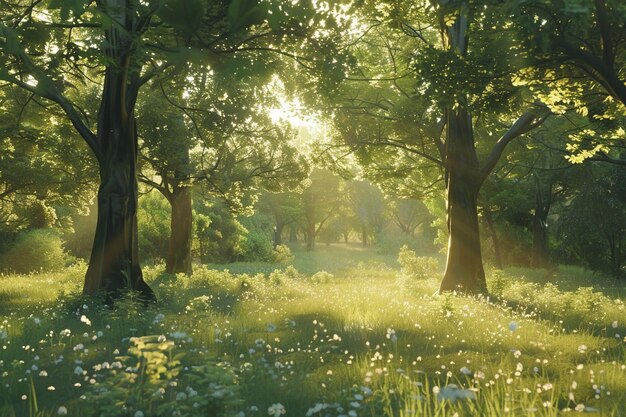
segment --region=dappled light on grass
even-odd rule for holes
[[[11,278],[12,289],[33,300],[14,313],[5,312],[0,327],[0,415],[26,415],[37,408],[51,415],[120,415],[169,416],[174,415],[259,416],[473,416],[477,415],[556,416],[566,411],[618,417],[626,400],[626,370],[624,350],[625,305],[607,295],[583,289],[575,297],[553,285],[540,287],[503,273],[498,279],[499,294],[490,300],[451,295],[435,296],[439,276],[416,275],[380,264],[363,264],[341,272],[306,274],[291,266],[268,274],[236,274],[197,267],[193,276],[164,274],[162,266],[145,271],[161,302],[146,311],[132,299],[120,300],[115,308],[75,295],[54,300],[37,296],[41,283],[51,279],[43,274]],[[433,267],[428,259],[409,261],[426,263],[421,272]],[[536,297],[524,297],[526,285]],[[514,300],[510,294],[523,294]]]

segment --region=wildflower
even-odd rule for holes
[[[183,339],[188,336],[187,335],[185,332],[178,331],[171,333],[170,332],[169,336],[175,339]]]
[[[460,370],[461,373],[465,375],[471,375],[472,373],[473,372],[466,367],[462,367]]]
[[[582,404],[577,404],[575,408],[575,411],[579,412],[583,412],[585,409],[585,405],[581,403]]]
[[[39,325],[41,323],[41,319],[34,317],[33,316],[33,320],[35,324]]]
[[[64,406],[60,406],[57,411],[57,414],[60,415],[67,415],[68,413],[68,411],[66,407]]]
[[[71,330],[69,329],[65,329],[61,331],[60,332],[59,334],[64,337],[69,337],[71,334]]]
[[[144,417],[144,413],[140,410],[139,410],[135,412],[134,417]]]
[[[286,411],[284,407],[281,403],[276,403],[271,405],[268,409],[268,415],[275,417],[278,417],[286,413]]]
[[[324,403],[316,403],[314,407],[308,409],[308,411],[306,413],[306,417],[309,417],[320,412],[325,409],[328,408],[328,404]]]
[[[276,329],[276,325],[272,324],[273,323],[268,323],[266,327],[267,331],[270,332],[270,333],[275,331]]]
[[[82,315],[80,319],[81,322],[86,324],[87,326],[91,326],[91,321],[84,315]]]
[[[83,370],[80,366],[76,366],[74,372],[74,374],[78,375],[82,375],[83,374]]]
[[[578,351],[581,353],[585,353],[587,350],[589,348],[585,345],[583,344],[578,347]]]
[[[519,324],[517,322],[513,321],[512,320],[509,324],[509,330],[512,332],[516,331],[519,327]]]

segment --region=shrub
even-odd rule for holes
[[[33,272],[44,271],[58,271],[65,267],[67,257],[63,249],[61,240],[58,234],[54,231],[50,229],[34,229],[21,234],[18,238],[14,246],[7,252],[0,256],[0,269],[5,271],[26,274]]]
[[[294,259],[294,257],[290,249],[287,245],[278,245],[273,249],[272,260],[273,262],[282,264],[284,265],[288,265],[292,263]]]
[[[122,409],[126,411],[125,415],[148,415],[156,417],[178,415],[234,415],[241,402],[235,372],[225,363],[206,362],[202,365],[192,367],[183,374],[181,362],[186,352],[175,343],[180,336],[176,332],[169,335],[135,337],[130,339],[131,345],[126,356],[119,356],[108,366],[102,369],[97,382],[89,387],[86,397],[90,405],[89,410],[83,410],[84,415],[111,416],[119,416]]]
[[[437,259],[430,257],[420,257],[416,256],[415,252],[409,249],[405,244],[400,250],[397,260],[401,267],[403,275],[418,279],[426,279],[435,276],[438,272],[439,267]]]
[[[313,283],[318,284],[325,284],[330,282],[333,277],[334,279],[334,275],[323,270],[321,270],[310,277],[310,281]]]
[[[256,214],[242,219],[241,223],[247,231],[241,245],[241,260],[248,261],[270,261],[274,258],[272,237],[273,233],[273,226],[269,217],[261,214]]]

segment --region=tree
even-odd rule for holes
[[[413,169],[408,176],[421,178],[417,183],[427,191],[439,180],[436,175],[425,175],[420,168],[426,164],[429,172],[437,173],[445,182],[447,199],[448,253],[445,273],[440,287],[441,291],[459,290],[472,293],[487,293],[480,245],[478,215],[478,195],[482,185],[499,161],[507,146],[515,139],[540,125],[549,114],[542,106],[524,103],[523,90],[511,87],[511,75],[518,71],[519,45],[516,32],[507,28],[508,14],[499,4],[484,6],[468,1],[441,1],[432,3],[392,2],[377,5],[368,3],[369,19],[373,22],[355,43],[354,52],[361,63],[361,71],[349,79],[343,94],[345,105],[340,109],[344,115],[337,117],[337,129],[347,144],[355,150],[364,164],[369,165],[372,159],[378,164],[399,165]],[[357,88],[351,88],[350,82],[359,84]]]
[[[61,2],[52,0],[48,2],[17,1],[13,4],[2,3],[0,33],[0,78],[59,105],[93,153],[99,165],[98,220],[90,262],[85,279],[84,292],[90,294],[103,290],[109,293],[128,288],[140,291],[145,299],[154,300],[154,294],[143,279],[137,253],[137,160],[139,151],[135,109],[141,88],[156,77],[164,77],[195,59],[207,59],[215,65],[224,65],[224,56],[232,57],[231,61],[245,57],[246,53],[257,50],[277,52],[299,58],[296,54],[274,48],[272,42],[285,38],[303,38],[322,20],[331,26],[334,20],[317,12],[311,4],[296,5],[279,2],[250,2],[239,0],[209,5],[204,0],[181,1],[174,0],[162,1],[114,0]],[[92,75],[101,88],[94,132],[91,116],[70,99],[71,81],[88,82]],[[304,51],[312,50],[325,43],[323,35],[300,48]],[[304,19],[310,26],[299,25],[298,19]],[[95,67],[103,72],[101,77]]]
[[[369,181],[363,180],[353,180],[346,183],[346,192],[351,214],[353,226],[362,236],[362,246],[367,246],[370,239],[381,231],[384,225],[384,221],[385,203],[383,195],[379,188],[373,185]]]
[[[302,194],[302,205],[301,226],[305,231],[307,251],[313,251],[315,244],[315,240],[320,231],[335,214],[342,201],[340,190],[340,178],[329,171],[316,168],[310,173],[309,182]]]
[[[420,200],[405,198],[391,198],[387,205],[386,209],[390,219],[400,230],[404,234],[410,237],[414,237],[417,229],[426,222],[432,221],[432,218],[426,206]]]
[[[511,0],[513,21],[517,24],[532,64],[527,75],[547,85],[553,93],[551,98],[548,93],[543,95],[547,103],[558,104],[557,98],[566,102],[571,101],[571,93],[584,85],[586,95],[599,95],[608,96],[626,106],[626,79],[623,72],[626,61],[626,40],[623,35],[624,25],[626,21],[626,6],[620,0],[584,0],[573,2],[561,0],[549,2],[532,0],[528,1]],[[580,106],[587,106],[583,101]]]

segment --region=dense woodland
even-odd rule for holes
[[[274,281],[298,274],[285,265],[334,251],[370,254],[371,259],[389,259],[406,274],[436,280],[435,293],[447,298],[439,316],[446,315],[450,294],[503,298],[503,270],[522,268],[545,277],[558,276],[566,267],[589,271],[584,283],[592,286],[601,281],[622,289],[626,273],[626,4],[620,0],[426,0],[422,1],[318,0],[0,0],[0,272],[7,282],[20,274],[84,274],[81,293],[91,303],[103,296],[107,308],[131,295],[139,298],[138,312],[174,302],[162,288],[164,277],[185,280],[234,265],[279,265]],[[375,415],[401,415],[392,407]],[[310,271],[318,282],[332,278]],[[267,413],[280,417],[280,406]],[[154,268],[165,268],[155,279]]]

